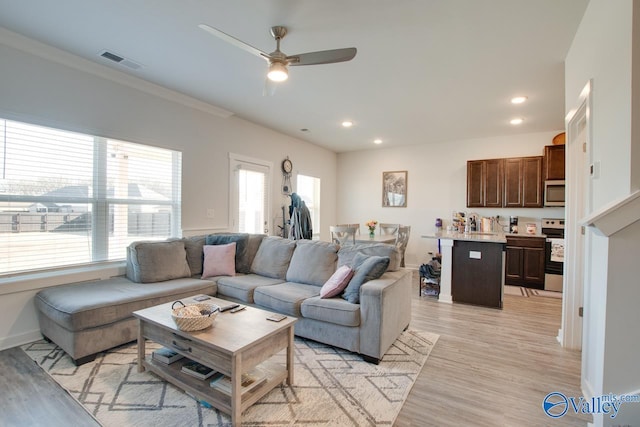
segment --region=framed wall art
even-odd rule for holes
[[[382,207],[407,207],[407,185],[408,171],[389,171],[382,173]]]

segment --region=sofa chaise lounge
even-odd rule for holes
[[[205,294],[297,317],[295,335],[342,348],[362,355],[365,360],[377,363],[401,332],[408,327],[411,315],[410,272],[399,267],[401,256],[395,245],[363,244],[341,247],[333,243],[304,240],[294,240],[239,233],[215,234],[155,242],[135,242],[128,247],[126,275],[103,280],[51,287],[41,291],[34,297],[42,335],[66,351],[77,365],[93,360],[97,353],[135,340],[137,336],[137,320],[131,315],[134,311],[198,294]],[[320,298],[320,289],[340,266],[372,261],[387,268],[381,276],[375,279],[361,275],[364,282],[348,302],[339,295],[331,298]],[[232,274],[202,278],[212,264],[226,264],[211,257],[204,258],[204,247],[232,245],[236,248],[231,264]],[[361,270],[357,269],[353,281]]]

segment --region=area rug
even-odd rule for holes
[[[538,297],[546,297],[551,298],[562,299],[562,293],[560,292],[549,291],[536,289],[527,288],[519,286],[505,285],[504,288],[504,294],[509,295],[527,297],[535,296]]]
[[[295,386],[278,386],[242,414],[242,425],[249,426],[321,425],[350,426],[388,426],[392,425],[438,338],[437,334],[409,330],[401,334],[384,356],[379,365],[364,362],[360,356],[346,351],[305,339],[295,337]],[[227,415],[198,402],[178,388],[147,372],[137,373],[137,345],[133,343],[99,354],[95,361],[78,367],[74,366],[69,357],[54,344],[39,341],[21,347],[24,351],[74,397],[105,427],[140,426],[230,426],[230,419]],[[147,353],[159,347],[153,343],[148,342]],[[284,362],[284,353],[274,356]]]
[[[507,295],[520,296],[524,297],[528,297],[527,289],[519,286],[505,285],[504,288],[504,294]]]
[[[532,296],[547,297],[551,298],[562,299],[562,292],[549,291],[536,289],[527,289],[528,293]]]

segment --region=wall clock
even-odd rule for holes
[[[287,195],[291,194],[292,189],[291,188],[291,177],[293,166],[291,161],[288,157],[282,161],[283,180],[282,189],[282,193]]]
[[[282,163],[282,169],[285,174],[291,174],[293,166],[291,160],[287,157]]]

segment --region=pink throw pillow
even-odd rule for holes
[[[353,276],[354,272],[352,268],[346,265],[344,265],[336,270],[336,271],[327,281],[322,287],[320,291],[320,297],[324,299],[333,297],[340,294],[346,287]]]
[[[218,245],[203,245],[204,258],[202,279],[218,276],[235,276],[236,271],[235,266],[236,242],[232,242],[228,244]]]

